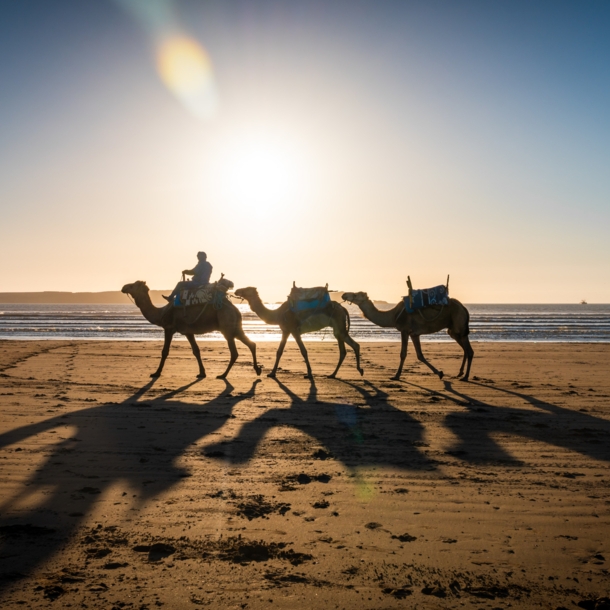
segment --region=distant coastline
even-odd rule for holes
[[[126,295],[119,291],[87,292],[45,291],[41,292],[0,292],[0,304],[125,304],[130,300]],[[162,294],[169,294],[172,289],[162,290],[151,290],[149,294],[154,305],[165,305],[166,301],[162,298]],[[396,305],[383,301],[373,301],[379,309],[390,309]],[[341,302],[341,298],[337,296],[334,300]]]
[[[0,293],[0,304],[110,304],[124,304],[130,300],[126,295],[119,291],[89,292],[73,292],[51,291],[45,291],[43,292],[6,292]],[[165,303],[161,295],[171,293],[171,289],[165,290],[150,290],[150,294],[151,298],[154,303]]]

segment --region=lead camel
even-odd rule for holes
[[[242,327],[242,318],[240,312],[228,299],[224,299],[221,307],[217,309],[211,304],[200,306],[191,306],[187,308],[179,308],[168,305],[160,308],[153,305],[149,295],[149,288],[142,280],[123,286],[122,292],[131,295],[144,316],[148,321],[164,329],[165,341],[162,350],[160,365],[150,377],[159,377],[161,373],[170,349],[171,342],[175,333],[183,334],[188,340],[199,367],[198,378],[205,378],[206,374],[200,355],[200,351],[194,335],[220,331],[226,339],[230,352],[230,361],[225,372],[216,378],[225,379],[239,355],[234,340],[238,339],[248,347],[252,353],[254,370],[258,376],[261,372],[261,367],[257,364],[256,353],[256,346],[245,334]]]

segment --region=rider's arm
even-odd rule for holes
[[[193,270],[183,270],[182,273],[186,275],[191,275],[191,276],[195,274],[196,273],[195,269],[191,269]]]

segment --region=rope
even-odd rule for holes
[[[434,321],[440,317],[442,313],[445,306],[446,305],[441,305],[441,308],[438,314],[434,317],[429,319],[424,316],[422,312],[422,309],[417,310],[420,315],[424,321],[429,322],[430,322]]]
[[[199,313],[192,321],[188,322],[189,325],[193,324],[198,321],[198,320],[203,314],[207,308],[208,304],[210,303],[206,303]],[[187,308],[185,306],[184,311],[184,318],[186,322],[186,310]]]

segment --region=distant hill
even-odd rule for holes
[[[118,291],[92,292],[61,292],[47,291],[45,292],[10,292],[0,293],[0,304],[73,304],[80,303],[93,304],[97,303],[104,304],[123,304],[129,302],[128,296]],[[151,299],[153,303],[162,304],[166,304],[161,295],[170,293],[171,289],[165,290],[150,290]]]
[[[72,292],[46,291],[44,292],[8,292],[0,293],[0,304],[120,304],[129,303],[129,298],[119,291],[91,292]],[[150,290],[151,301],[158,306],[167,304],[161,295],[170,293],[171,289],[165,290]],[[375,306],[381,310],[392,309],[395,305],[384,301],[374,301]],[[343,303],[352,314],[360,314],[359,307]],[[332,300],[341,300],[337,298]]]

